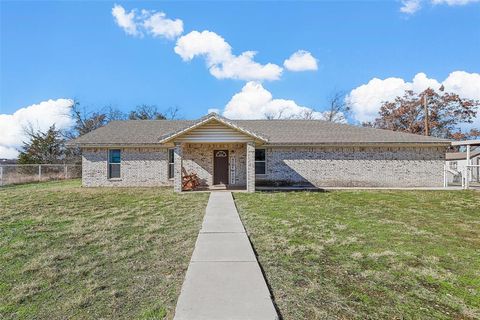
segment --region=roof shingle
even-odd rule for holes
[[[228,120],[246,130],[268,139],[267,144],[272,145],[305,144],[373,144],[377,143],[434,144],[450,144],[449,140],[432,137],[372,128],[368,128],[319,120]],[[112,121],[107,125],[74,140],[71,144],[80,145],[127,145],[158,144],[161,138],[176,132],[187,129],[198,121],[190,120],[128,120],[126,121]]]

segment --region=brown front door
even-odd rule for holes
[[[223,184],[227,185],[228,183],[228,150],[214,150],[214,172],[213,183],[214,185]]]

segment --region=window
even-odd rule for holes
[[[458,165],[457,161],[450,161],[450,164],[449,162],[450,169],[455,170],[457,170],[457,165]]]
[[[171,179],[174,177],[174,149],[168,149],[168,178]]]
[[[121,163],[121,150],[119,149],[113,149],[109,151],[108,174],[108,178],[110,179],[115,178],[120,178],[121,176],[121,167],[120,169]]]
[[[265,149],[256,149],[255,152],[255,174],[265,174],[266,172],[266,158]]]

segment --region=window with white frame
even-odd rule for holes
[[[168,178],[171,179],[174,177],[174,149],[168,149]]]
[[[121,150],[119,149],[111,149],[110,151],[109,149],[108,166],[108,177],[109,179],[120,178],[121,176]]]
[[[255,149],[255,174],[265,174],[266,172],[266,154],[265,149]]]

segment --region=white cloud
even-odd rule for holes
[[[112,9],[112,13],[118,26],[122,28],[126,33],[130,35],[137,36],[141,35],[141,32],[137,28],[136,17],[136,13],[134,9],[128,13],[126,11],[122,6],[115,4]]]
[[[441,5],[456,6],[460,6],[478,2],[480,2],[480,0],[401,0],[402,5],[400,11],[407,14],[412,14],[416,12],[421,9],[423,3],[428,2],[432,5]]]
[[[240,93],[235,94],[227,104],[223,112],[224,116],[231,119],[263,119],[269,116],[275,118],[300,118],[307,114],[311,114],[312,118],[319,119],[323,119],[323,114],[308,107],[298,105],[295,101],[283,99],[274,99],[271,93],[267,90],[258,82],[251,81],[245,84]]]
[[[314,58],[310,52],[303,50],[299,50],[292,54],[289,58],[285,60],[283,65],[287,70],[294,71],[300,71],[317,70],[318,68],[317,63],[317,59]]]
[[[15,158],[18,154],[17,149],[21,147],[26,138],[22,128],[31,125],[37,130],[46,131],[51,125],[55,124],[57,129],[65,129],[73,126],[73,121],[69,114],[73,101],[69,99],[59,99],[46,101],[19,109],[14,114],[0,114],[0,132],[3,132],[0,136],[0,158]]]
[[[233,54],[231,45],[222,37],[214,32],[206,30],[201,32],[195,30],[183,36],[183,21],[179,19],[172,20],[167,18],[165,13],[146,10],[139,11],[135,9],[128,12],[120,5],[115,4],[111,11],[116,23],[129,35],[142,37],[146,34],[171,40],[178,38],[174,50],[184,61],[189,61],[197,57],[203,57],[211,75],[219,79],[233,79],[249,81],[276,80],[280,79],[283,71],[282,67],[273,63],[262,64],[254,60],[257,51],[246,51],[237,55]],[[299,50],[283,62],[284,66],[291,71],[318,70],[317,61],[309,51]]]
[[[18,153],[17,147],[6,146],[0,145],[0,159],[13,159],[17,158],[19,151]]]
[[[456,71],[451,73],[443,82],[446,91],[456,93],[464,98],[480,100],[480,73],[470,73],[463,71]]]
[[[439,4],[446,4],[450,6],[464,5],[477,2],[480,2],[480,0],[431,0],[432,3],[436,5]]]
[[[165,13],[146,10],[142,10],[140,14],[134,9],[128,12],[120,5],[115,4],[112,9],[112,13],[118,26],[119,26],[128,34],[134,36],[143,36],[145,32],[155,37],[163,37],[170,40],[175,39],[183,33],[183,21],[179,19],[172,20],[167,18]]]
[[[470,99],[480,100],[480,73],[469,73],[462,71],[456,71],[451,73],[443,83],[444,87],[447,92],[452,92],[456,93],[462,97]],[[476,118],[472,124],[465,124],[463,127],[466,129],[475,128],[480,130],[480,109],[477,114]]]
[[[220,36],[214,32],[208,31],[198,32],[200,31],[193,31],[183,36],[178,39],[174,50],[184,61],[188,61],[192,59],[196,56],[204,56],[209,67],[215,64],[218,64],[231,58],[231,46]]]
[[[421,7],[421,1],[419,0],[402,0],[402,6],[400,9],[401,12],[404,13],[408,14],[412,14],[419,10]]]
[[[238,56],[233,56],[220,64],[213,65],[210,69],[211,74],[218,79],[229,79],[252,80],[278,80],[280,77],[283,69],[277,65],[269,63],[262,65],[252,60],[257,52],[247,51]]]
[[[143,23],[144,28],[150,32],[154,36],[160,37],[164,37],[170,40],[174,39],[179,36],[183,33],[183,21],[179,19],[173,20],[166,18],[166,14],[162,12],[153,13],[153,14],[147,11],[143,11],[148,18],[145,19]]]
[[[400,78],[392,78],[382,79],[374,78],[367,83],[352,90],[346,99],[351,104],[353,114],[356,120],[361,121],[370,121],[375,119],[383,101],[392,101],[396,96],[402,96],[406,90],[412,90],[415,92],[421,92],[429,87],[438,90],[442,84],[445,88],[445,92],[450,92],[459,94],[462,98],[476,99],[480,100],[480,74],[461,71],[456,71],[449,74],[447,78],[441,82],[435,79],[429,78],[423,73],[418,73],[410,83]],[[479,116],[476,121],[480,120]]]
[[[377,115],[383,101],[389,100],[397,96],[403,95],[406,87],[403,79],[397,78],[391,78],[383,79],[374,78],[368,82],[368,83],[354,89],[350,93],[347,97],[347,101],[351,104],[353,113],[355,118],[360,121],[368,121],[374,119]]]
[[[189,61],[198,56],[204,56],[208,69],[213,76],[219,79],[223,79],[227,78],[231,79],[250,80],[275,80],[279,79],[283,70],[280,66],[270,63],[263,65],[258,63],[253,60],[256,52],[252,51],[247,51],[237,56],[233,55],[231,46],[219,35],[213,32],[207,30],[201,32],[197,31],[193,31],[179,38],[176,43],[175,52],[185,61]]]

